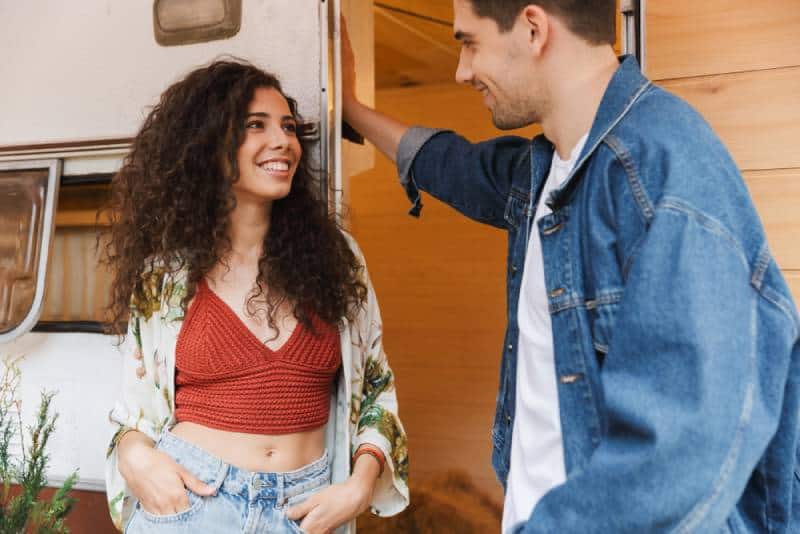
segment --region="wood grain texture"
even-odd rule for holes
[[[452,0],[375,0],[375,5],[379,7],[384,6],[399,10],[417,14],[421,16],[452,23],[454,16]]]
[[[429,196],[424,196],[424,207],[420,220],[406,215],[410,205],[398,182],[394,165],[381,155],[372,171],[350,178],[351,227],[365,253],[381,307],[384,324],[384,345],[396,376],[401,417],[409,434],[411,481],[451,468],[464,468],[498,500],[502,493],[491,468],[491,425],[494,414],[502,341],[506,322],[505,281],[506,233],[471,221]],[[491,119],[476,91],[453,84],[377,91],[377,108],[408,123],[454,129],[474,141],[503,134],[491,127]],[[529,129],[519,133],[530,138],[537,130]]]
[[[97,209],[88,209],[86,210],[61,210],[56,213],[56,217],[55,224],[60,227],[89,227],[94,228],[97,224]]]
[[[789,168],[800,167],[800,152],[797,148],[797,141],[800,137],[800,67],[674,80],[660,82],[661,86],[685,99],[698,110],[709,122],[729,149],[740,168],[750,170]]]
[[[784,169],[771,171],[754,171],[745,173],[745,180],[765,228],[771,250],[781,269],[800,270],[800,248],[797,241],[800,236],[800,169]]]
[[[422,19],[378,7],[375,8],[375,67],[376,87],[380,89],[427,84],[453,82],[458,61],[459,46],[453,37],[452,28]]]
[[[796,306],[800,306],[800,271],[785,271],[784,274],[793,296]]]
[[[704,75],[748,71],[800,65],[800,47],[798,43],[798,29],[800,25],[800,3],[796,0],[771,0],[767,2],[755,2],[751,0],[658,0],[647,3],[646,15],[647,31],[647,44],[646,59],[648,76],[656,80]]]

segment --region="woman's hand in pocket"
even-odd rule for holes
[[[372,457],[365,455],[358,459],[354,468],[353,473],[344,483],[332,485],[313,495],[305,501],[288,509],[286,515],[290,520],[301,521],[300,528],[308,534],[328,534],[338,527],[354,519],[369,507],[380,470],[380,466]]]
[[[132,493],[139,501],[142,507],[148,512],[155,515],[172,515],[189,509],[187,489],[200,496],[209,496],[214,494],[214,488],[204,483],[162,451],[155,449],[152,441],[140,432],[132,431],[123,436],[119,444],[119,459],[120,471]]]
[[[351,477],[345,483],[332,485],[311,496],[308,500],[292,507],[285,513],[290,520],[300,521],[300,529],[309,534],[328,534],[341,525],[358,516],[368,505],[367,491],[360,485],[355,483]]]

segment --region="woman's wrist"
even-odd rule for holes
[[[360,454],[354,461],[352,473],[349,480],[356,492],[359,503],[359,510],[362,511],[367,508],[371,500],[381,472],[381,466],[378,460],[373,456],[366,454]]]
[[[386,462],[386,458],[382,450],[378,446],[367,443],[362,443],[358,448],[352,458],[353,469],[361,456],[370,456],[378,463],[379,469],[378,478],[382,477]]]
[[[117,444],[117,448],[118,462],[120,473],[126,481],[131,471],[131,467],[141,465],[141,455],[143,451],[149,451],[153,450],[155,443],[149,438],[141,432],[134,430],[130,430],[121,437]]]

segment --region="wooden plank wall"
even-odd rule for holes
[[[493,496],[499,500],[502,493],[491,468],[491,429],[497,391],[498,373],[505,323],[505,281],[506,233],[471,221],[426,194],[420,220],[406,215],[410,205],[398,183],[394,165],[380,154],[372,171],[350,178],[351,227],[365,253],[382,310],[385,330],[384,344],[397,378],[401,417],[408,431],[410,443],[410,474],[412,482],[451,468],[465,469]],[[472,140],[487,139],[502,134],[491,126],[490,116],[476,91],[453,84],[376,91],[377,109],[407,122],[453,129]],[[536,131],[529,129],[520,134],[531,138]]]
[[[800,235],[800,153],[797,149],[797,141],[800,137],[800,46],[796,31],[800,24],[800,3],[796,0],[773,0],[769,2],[754,2],[747,0],[708,0],[701,2],[690,0],[656,0],[647,4],[647,75],[660,85],[686,99],[703,114],[723,140],[742,170],[767,232],[771,248],[794,293],[796,301],[800,300],[800,247],[797,240]]]
[[[469,221],[428,196],[420,221],[405,215],[409,205],[396,181],[394,165],[379,155],[374,170],[350,179],[351,227],[365,251],[383,311],[386,348],[397,376],[401,413],[409,432],[412,481],[449,468],[466,468],[479,483],[501,497],[490,466],[490,432],[496,392],[499,358],[505,319],[504,274],[506,246],[504,233]],[[648,75],[698,108],[719,133],[743,171],[768,234],[774,252],[796,297],[800,301],[800,248],[794,243],[800,234],[800,156],[794,145],[800,137],[800,48],[794,35],[800,24],[800,1],[776,0],[766,5],[745,0],[669,1],[657,0],[647,3]],[[498,135],[480,101],[470,90],[447,85],[377,91],[377,108],[407,122],[453,128],[474,141]]]

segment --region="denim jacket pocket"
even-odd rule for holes
[[[594,348],[598,361],[598,365],[602,366],[605,357],[608,352],[615,325],[617,311],[622,293],[621,291],[605,291],[600,293],[593,299],[589,299],[584,303],[587,309]]]
[[[751,528],[748,528],[741,516],[737,508],[733,512],[728,518],[722,532],[734,534],[744,534],[751,532]]]
[[[505,211],[504,218],[509,227],[514,230],[517,230],[529,214],[530,200],[530,196],[528,192],[523,192],[512,187],[509,195]]]

